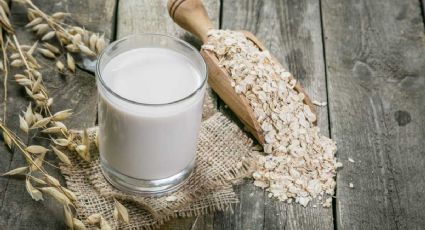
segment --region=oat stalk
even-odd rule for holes
[[[49,174],[43,165],[45,163],[52,167],[56,166],[44,160],[45,155],[52,151],[64,164],[71,164],[69,157],[61,150],[66,148],[77,153],[81,158],[90,161],[90,152],[87,132],[85,131],[82,140],[77,140],[74,134],[68,130],[63,121],[69,118],[72,114],[70,110],[63,110],[55,113],[51,112],[50,107],[53,103],[53,98],[50,98],[42,78],[42,73],[37,70],[41,68],[39,56],[33,56],[36,51],[46,58],[54,59],[56,61],[46,64],[48,66],[56,62],[56,67],[61,73],[65,73],[64,64],[55,56],[65,53],[67,58],[67,66],[70,72],[75,73],[75,62],[70,53],[94,56],[103,49],[105,42],[103,37],[83,29],[65,24],[60,22],[67,14],[59,12],[49,15],[40,10],[31,0],[20,0],[16,1],[27,8],[30,21],[29,26],[39,36],[39,40],[30,46],[21,44],[9,20],[8,15],[10,11],[7,4],[4,0],[0,0],[0,48],[2,48],[4,81],[4,109],[3,120],[0,120],[0,126],[5,144],[11,149],[14,147],[22,153],[28,164],[3,174],[5,176],[11,176],[25,173],[25,185],[28,192],[34,200],[43,200],[43,194],[50,195],[60,203],[64,205],[67,226],[73,229],[84,228],[84,224],[74,217],[70,208],[77,197],[71,191],[61,185],[58,180]],[[15,81],[24,88],[26,93],[34,103],[30,103],[19,119],[20,128],[27,134],[33,130],[40,130],[52,140],[51,149],[38,145],[27,146],[16,133],[12,132],[5,123],[7,115],[7,82],[10,67],[23,71],[14,75]],[[63,49],[61,49],[46,41],[55,37]],[[100,225],[110,227],[106,221],[102,220]],[[42,179],[35,176],[33,172],[40,172]],[[32,182],[38,185],[33,187]]]

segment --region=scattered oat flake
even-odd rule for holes
[[[229,73],[231,84],[236,93],[245,96],[264,134],[266,143],[261,147],[256,149],[264,151],[264,155],[259,156],[256,160],[256,170],[253,174],[254,185],[265,189],[269,192],[269,196],[288,203],[295,202],[305,206],[316,197],[324,207],[331,207],[332,198],[328,198],[334,194],[336,170],[343,165],[335,159],[337,147],[335,142],[319,133],[319,128],[315,126],[316,116],[304,102],[305,95],[294,89],[296,82],[291,73],[282,67],[271,55],[267,50],[261,50],[241,32],[225,30],[209,30],[208,35],[208,41],[202,48],[214,53],[218,60],[220,66]],[[328,103],[314,101],[313,103],[319,106],[324,106]]]
[[[238,162],[236,165],[237,168],[239,169],[243,167],[243,163],[242,162]]]
[[[312,103],[317,106],[326,106],[327,104],[327,102],[321,102],[314,100],[313,99]]]
[[[169,202],[175,202],[177,199],[177,197],[173,195],[166,197],[166,201]]]
[[[354,184],[353,183],[349,183],[349,187],[352,188],[354,188]]]
[[[326,208],[329,207],[331,207],[332,203],[332,198],[330,197],[326,199],[322,206]]]
[[[355,162],[352,158],[348,158],[348,161],[352,163],[356,163]]]

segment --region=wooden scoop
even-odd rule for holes
[[[210,51],[201,49],[201,53],[208,67],[208,83],[220,97],[231,109],[246,127],[247,130],[257,139],[260,144],[265,144],[264,134],[259,123],[256,119],[253,111],[244,95],[240,94],[237,94],[231,85],[230,76],[226,69],[219,67],[218,60],[214,53]],[[171,17],[177,24],[197,37],[205,44],[208,40],[207,31],[214,28],[214,27],[201,1],[202,0],[169,0],[167,5],[168,11]],[[263,44],[251,33],[247,31],[240,31],[261,50],[266,50]],[[313,113],[316,113],[313,104],[301,86],[297,83],[294,89],[305,95],[304,103],[308,105]],[[274,57],[276,63],[280,63],[275,58]]]

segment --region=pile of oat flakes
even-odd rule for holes
[[[325,207],[331,206],[332,199],[331,197],[334,193],[336,169],[343,165],[336,161],[335,155],[337,148],[335,142],[319,133],[319,128],[313,125],[317,117],[303,101],[305,95],[297,92],[294,88],[296,80],[292,78],[291,74],[280,65],[274,62],[269,52],[260,50],[240,32],[224,30],[210,30],[208,43],[201,48],[215,53],[219,61],[220,66],[225,68],[230,74],[232,85],[237,93],[243,94],[247,98],[264,133],[266,143],[263,147],[265,154],[258,157],[257,162],[257,170],[253,175],[255,185],[267,189],[270,197],[275,197],[282,201],[290,202],[294,201],[305,206],[314,198]]]

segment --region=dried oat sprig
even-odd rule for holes
[[[31,46],[21,45],[10,24],[6,12],[9,12],[7,4],[2,0],[0,0],[0,46],[2,49],[3,60],[2,65],[4,73],[5,101],[7,100],[7,84],[8,66],[15,68],[25,68],[22,72],[15,75],[16,82],[24,87],[26,92],[34,101],[34,110],[31,104],[19,119],[20,127],[26,134],[32,129],[44,128],[44,131],[48,133],[59,129],[59,134],[69,139],[73,135],[69,135],[65,125],[61,121],[69,117],[71,114],[69,110],[60,111],[52,115],[49,108],[53,102],[53,99],[48,97],[47,91],[42,79],[42,74],[37,70],[40,66],[33,54],[37,47],[37,43]],[[43,194],[50,195],[60,203],[64,205],[64,210],[66,219],[72,219],[72,222],[66,222],[71,229],[84,228],[84,224],[73,216],[70,207],[77,198],[74,193],[61,185],[57,179],[50,175],[43,166],[43,163],[49,163],[43,159],[50,150],[40,145],[34,145],[28,146],[14,133],[8,128],[4,122],[0,120],[0,129],[3,134],[4,141],[9,148],[15,148],[22,153],[29,166],[20,167],[7,172],[2,176],[9,176],[25,174],[25,186],[28,192],[35,201],[43,200]],[[52,147],[59,159],[66,164],[70,164],[69,160],[65,154],[56,148]],[[43,55],[52,57],[50,52],[55,53],[52,47],[45,45],[46,51],[43,49],[38,49]],[[41,173],[42,178],[35,177],[35,172]],[[40,31],[47,27],[40,26]],[[11,53],[8,58],[8,47]],[[6,118],[6,107],[4,115]],[[38,186],[33,186],[34,182]],[[9,57],[12,60],[8,62]]]
[[[28,18],[30,21],[26,26],[27,28],[31,28],[34,33],[39,37],[41,41],[48,41],[55,38],[62,47],[68,52],[67,57],[68,53],[79,54],[90,57],[94,57],[102,51],[106,44],[104,35],[100,35],[77,26],[72,26],[63,22],[64,18],[70,14],[62,12],[57,12],[51,15],[49,15],[40,10],[31,0],[19,0],[16,2],[20,3],[28,8]],[[43,50],[39,50],[45,57],[52,58],[56,58],[55,53],[50,50],[41,49]],[[70,64],[74,59],[67,58],[68,62],[68,67],[70,71],[75,72],[75,64]],[[58,69],[63,72],[62,66],[58,64]]]
[[[43,194],[52,196],[56,201],[64,206],[65,217],[67,226],[71,228],[85,226],[82,222],[76,218],[72,218],[73,215],[70,207],[74,207],[74,203],[77,199],[74,193],[60,184],[59,180],[49,174],[43,167],[44,157],[49,150],[41,146],[36,145],[26,146],[19,137],[6,127],[2,121],[0,121],[0,128],[3,132],[3,135],[8,137],[11,142],[10,147],[15,146],[23,155],[30,166],[21,167],[11,170],[3,174],[3,176],[12,176],[21,174],[25,174],[26,176],[25,184],[27,191],[34,200],[38,201],[43,200]],[[35,177],[31,174],[36,171],[40,172],[42,176],[42,179]],[[42,186],[34,187],[31,181],[35,182]],[[70,223],[69,219],[73,219]]]

